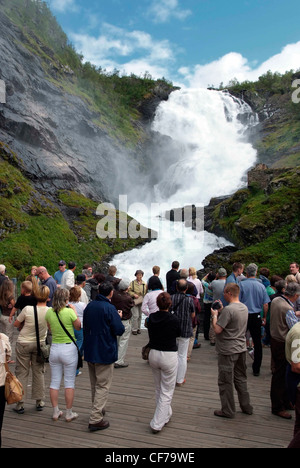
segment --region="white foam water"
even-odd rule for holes
[[[156,202],[163,204],[170,209],[191,204],[198,206],[206,206],[211,198],[230,194],[245,185],[245,175],[248,169],[254,165],[257,155],[252,145],[248,143],[244,133],[249,127],[257,124],[257,118],[248,105],[225,92],[210,91],[205,89],[184,89],[172,93],[168,101],[160,104],[152,127],[154,131],[172,142],[169,153],[165,147],[162,153],[159,148],[154,148],[153,153],[158,155],[159,163],[153,166],[156,171],[159,166],[162,177],[154,188]],[[165,219],[158,206],[151,209],[150,220],[148,214],[129,212],[131,216],[136,217],[143,224],[159,232],[159,238],[140,248],[115,256],[112,262],[118,267],[117,277],[132,278],[137,268],[145,271],[145,278],[150,278],[153,265],[160,265],[162,279],[171,267],[172,261],[178,260],[183,268],[195,267],[200,270],[204,258],[214,250],[232,244],[224,239],[206,232],[197,232],[184,227],[182,223],[171,223]],[[142,192],[140,199],[146,199]],[[144,187],[145,193],[148,187]]]

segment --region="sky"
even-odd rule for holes
[[[84,60],[110,71],[118,69],[121,73],[143,75],[147,72],[154,78],[165,78],[182,87],[201,87],[226,85],[233,79],[254,81],[269,70],[282,73],[291,69],[300,70],[300,49],[299,0],[94,0],[48,0],[49,6],[78,52],[84,56]]]

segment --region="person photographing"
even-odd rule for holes
[[[248,308],[239,301],[240,288],[237,284],[231,283],[224,288],[224,297],[228,305],[224,309],[221,301],[215,302],[211,310],[212,318],[212,325],[216,334],[216,349],[218,356],[218,373],[219,371],[218,383],[222,409],[214,412],[215,416],[226,418],[234,418],[236,411],[233,388],[233,383],[237,391],[240,405],[242,412],[249,415],[253,415],[253,409],[250,403],[250,398],[247,387],[246,357],[247,353],[246,340],[246,335],[248,320]]]

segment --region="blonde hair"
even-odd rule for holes
[[[26,282],[31,282],[32,284],[32,293],[35,297],[37,293],[38,295],[40,285],[38,279],[34,276],[29,275],[26,279]]]
[[[25,281],[21,284],[21,288],[24,292],[25,291],[26,294],[30,293],[31,295],[33,288],[33,286],[31,281]]]
[[[192,267],[190,267],[189,270],[189,276],[192,277],[193,277],[193,279],[197,278],[197,272],[196,268]]]
[[[43,303],[47,302],[48,299],[50,295],[50,290],[47,286],[43,285],[36,291],[35,296],[37,300],[38,303]]]
[[[297,280],[295,276],[293,275],[289,275],[287,276],[286,276],[285,280],[289,283],[293,282],[297,282]]]
[[[65,308],[69,300],[69,291],[65,289],[58,289],[54,294],[52,306],[52,309],[57,313],[58,313],[63,309]]]

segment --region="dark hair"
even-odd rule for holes
[[[192,282],[188,282],[188,285],[187,294],[194,296],[195,296],[195,286]]]
[[[216,274],[214,272],[210,272],[208,276],[207,277],[207,281],[210,283],[216,279]]]
[[[269,278],[270,274],[270,270],[268,268],[264,267],[260,269],[259,273],[267,278]]]
[[[76,281],[77,285],[79,285],[85,282],[86,280],[86,276],[83,274],[79,274],[78,276],[77,274]]]
[[[178,269],[180,265],[178,261],[174,261],[172,264],[172,269]]]
[[[157,306],[158,306],[160,310],[169,310],[172,304],[172,300],[170,294],[163,292],[157,298]]]
[[[108,297],[113,290],[113,287],[111,283],[109,282],[105,282],[101,284],[100,283],[99,290],[99,294],[105,296],[103,297]]]
[[[100,273],[95,273],[94,275],[94,279],[100,284],[105,282],[106,278],[104,274]]]
[[[71,270],[72,270],[76,267],[76,263],[72,261],[71,260],[68,264],[68,268]]]
[[[143,277],[144,276],[144,272],[141,270],[137,270],[135,274],[135,276],[139,275],[140,273]]]

